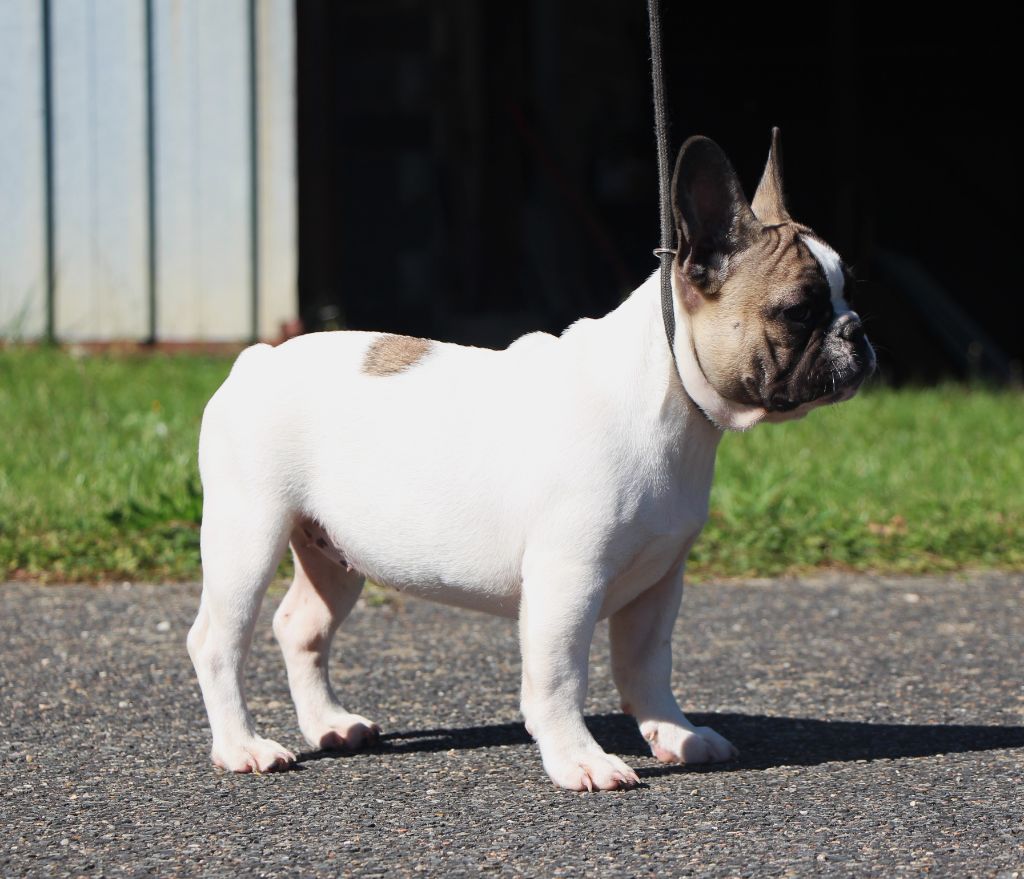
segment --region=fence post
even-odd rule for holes
[[[249,66],[250,178],[250,228],[251,272],[251,341],[256,343],[259,339],[260,252],[259,245],[260,218],[259,209],[259,129],[258,106],[258,29],[257,0],[249,0],[248,7]]]
[[[46,320],[46,340],[51,343],[56,342],[55,325],[55,289],[54,240],[54,178],[53,159],[54,137],[52,87],[51,6],[51,0],[42,0],[42,62],[44,146],[44,220],[45,224]]]

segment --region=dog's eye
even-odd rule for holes
[[[807,304],[798,304],[790,307],[784,310],[783,314],[787,320],[797,323],[803,324],[809,322],[812,316],[812,309]]]

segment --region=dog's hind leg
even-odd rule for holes
[[[290,687],[301,731],[313,747],[353,749],[378,737],[380,730],[377,725],[364,717],[346,711],[336,696],[329,682],[328,665],[331,642],[335,632],[357,601],[363,586],[363,576],[316,550],[301,525],[293,530],[291,541],[295,570],[294,581],[274,616],[274,631],[285,659]]]
[[[201,531],[203,590],[198,616],[188,635],[188,649],[198,676],[213,735],[212,758],[215,765],[237,772],[264,772],[286,768],[296,761],[295,755],[273,741],[258,736],[244,694],[243,671],[262,599],[284,549],[292,523],[291,513],[229,493],[207,491]]]

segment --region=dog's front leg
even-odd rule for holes
[[[613,677],[621,695],[623,710],[634,716],[655,757],[662,762],[697,763],[725,761],[739,753],[730,742],[709,727],[696,727],[684,716],[671,689],[671,669],[672,665],[671,634],[680,606],[683,589],[683,565],[677,565],[660,581],[610,618],[610,636]]]
[[[638,784],[638,777],[621,759],[604,752],[587,729],[582,713],[587,689],[589,651],[603,595],[603,583],[589,572],[556,565],[537,565],[533,573],[524,577],[520,609],[520,633],[523,669],[521,706],[528,730],[538,743],[545,769],[555,785],[572,790],[609,790]]]

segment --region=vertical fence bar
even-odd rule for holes
[[[51,7],[51,0],[42,0],[42,59],[44,150],[44,193],[46,306],[46,339],[51,343],[56,340],[55,327],[55,260],[54,249],[55,228],[54,169],[53,165],[54,133],[52,86]]]
[[[147,259],[148,345],[157,342],[157,248],[155,134],[155,96],[154,76],[155,68],[153,22],[153,0],[146,0],[144,13],[145,93],[146,188],[147,208]]]
[[[260,225],[259,202],[259,129],[258,106],[258,41],[257,0],[249,0],[248,9],[249,67],[250,177],[250,245],[251,267],[251,341],[259,341],[259,292],[260,282],[259,259],[259,229]]]

